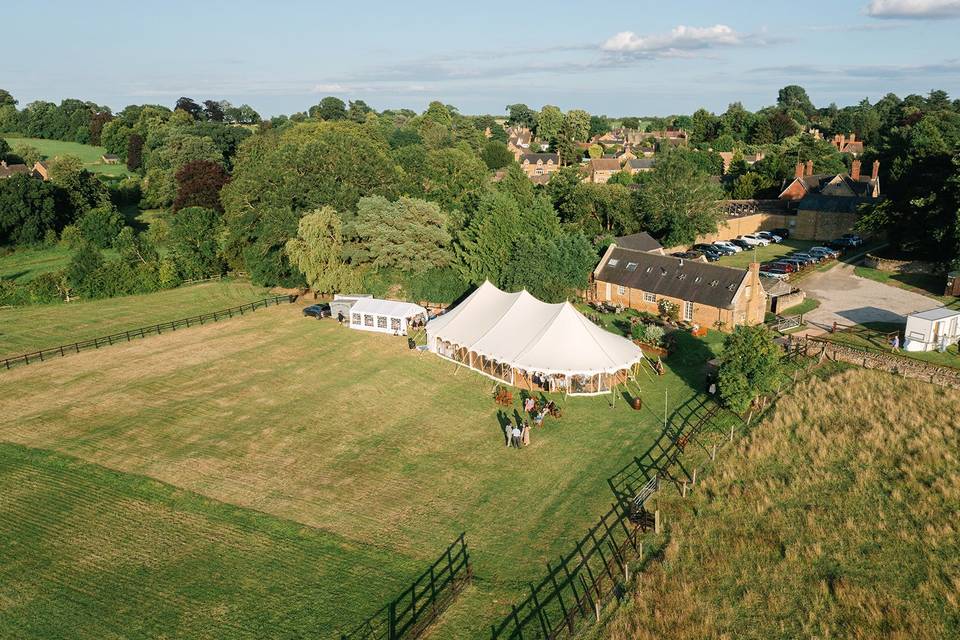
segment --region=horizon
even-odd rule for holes
[[[840,6],[821,0],[807,6],[800,20],[790,2],[766,3],[761,13],[748,6],[722,7],[697,0],[683,13],[660,9],[651,2],[615,2],[605,16],[584,21],[570,20],[574,2],[557,3],[548,13],[519,7],[508,15],[482,7],[447,8],[433,0],[419,4],[417,13],[399,5],[318,7],[296,0],[274,10],[267,21],[251,2],[232,3],[229,13],[215,6],[194,7],[180,0],[150,10],[113,6],[101,15],[87,7],[52,0],[7,8],[12,24],[29,24],[41,18],[49,25],[47,45],[37,49],[28,29],[7,33],[7,50],[29,52],[0,62],[3,85],[24,106],[39,99],[57,103],[70,97],[105,105],[115,112],[130,104],[173,104],[182,96],[249,104],[264,117],[305,111],[326,95],[366,102],[378,111],[406,108],[422,111],[432,99],[457,106],[461,113],[503,115],[507,104],[524,103],[536,109],[547,103],[612,116],[661,116],[690,113],[701,107],[720,113],[734,101],[753,111],[775,103],[778,88],[794,83],[805,87],[817,107],[854,104],[865,98],[873,102],[888,93],[925,95],[934,89],[960,94],[960,52],[953,41],[960,10],[957,0],[855,0]]]

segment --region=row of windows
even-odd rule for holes
[[[686,321],[692,321],[693,315],[694,303],[691,301],[685,301],[683,308],[683,319]],[[643,298],[644,302],[654,304],[658,301],[655,294],[650,292],[643,292]],[[622,296],[627,292],[625,286],[620,285],[618,288],[618,294]]]
[[[375,316],[368,314],[363,314],[362,319],[363,326],[372,327],[376,324],[377,328],[383,329],[387,329],[387,322],[388,318],[384,316]],[[390,318],[390,330],[399,331],[401,327],[401,323],[399,318]],[[361,324],[361,314],[354,312],[351,316],[351,323],[355,325]]]

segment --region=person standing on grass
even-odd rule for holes
[[[505,439],[505,447],[511,447],[513,424],[509,421],[507,421],[504,427]]]
[[[521,444],[521,431],[517,426],[513,426],[512,433],[512,440],[513,444],[516,448],[520,448]]]
[[[895,334],[891,341],[892,352],[896,352],[900,351],[900,347],[899,334]]]
[[[338,315],[337,318],[339,325],[343,325],[344,320],[344,316],[342,312],[343,311],[338,311]]]
[[[522,442],[523,446],[528,446],[530,443],[530,427],[529,422],[525,420],[523,423],[522,434]]]

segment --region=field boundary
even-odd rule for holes
[[[16,366],[32,364],[89,350],[124,342],[129,342],[135,338],[143,338],[153,335],[159,335],[166,331],[174,331],[180,328],[206,324],[208,322],[216,322],[259,309],[286,302],[293,303],[298,297],[294,295],[278,295],[217,311],[140,327],[116,333],[39,350],[5,358],[1,361],[6,371]]]
[[[419,576],[398,596],[351,631],[340,633],[341,640],[397,640],[401,638],[419,638],[430,625],[454,600],[462,590],[472,579],[473,574],[464,531],[438,558],[428,569]]]
[[[631,578],[630,560],[645,562],[643,547],[637,535],[651,528],[659,534],[659,512],[649,513],[645,505],[659,490],[662,479],[666,479],[686,493],[688,484],[696,484],[696,469],[691,475],[679,460],[687,445],[697,441],[697,436],[709,429],[720,432],[717,418],[733,416],[708,396],[695,396],[677,411],[660,437],[642,456],[637,457],[607,481],[617,499],[599,520],[555,566],[547,562],[547,575],[538,583],[529,585],[530,595],[518,605],[511,605],[511,611],[499,624],[491,627],[491,640],[549,640],[577,634],[577,620],[600,622],[601,612],[610,602],[621,599]],[[674,466],[679,467],[681,478],[670,472]]]

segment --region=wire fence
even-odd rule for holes
[[[414,580],[412,584],[393,600],[355,628],[340,635],[341,640],[394,640],[419,637],[429,626],[449,605],[472,578],[472,570],[464,532],[459,537],[449,546],[428,569]]]
[[[213,312],[145,326],[116,333],[4,358],[0,363],[8,370],[18,365],[27,365],[103,347],[153,335],[159,335],[166,331],[175,331],[180,328],[191,327],[243,315],[258,309],[280,304],[284,302],[293,303],[296,299],[296,295],[278,295],[272,297]]]

